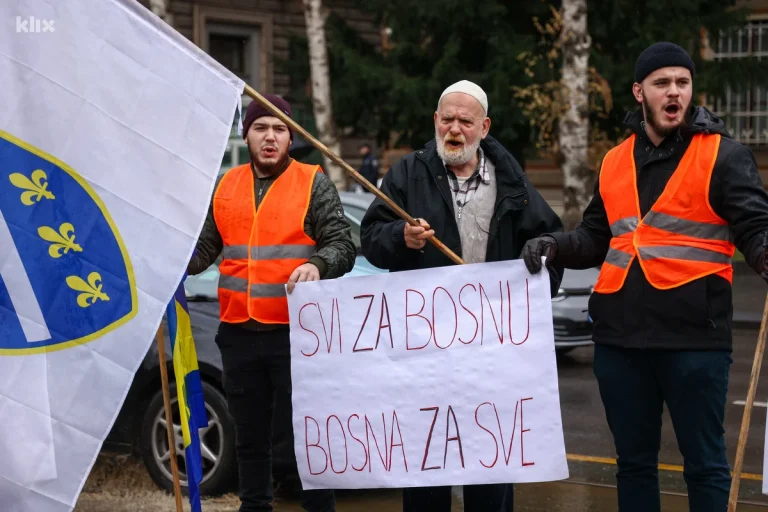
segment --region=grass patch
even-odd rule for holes
[[[732,259],[732,261],[737,262],[744,262],[745,260],[744,255],[739,251],[737,249]]]

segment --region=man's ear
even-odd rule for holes
[[[643,99],[642,89],[642,85],[638,83],[634,83],[632,91],[635,98],[638,103],[642,103]]]

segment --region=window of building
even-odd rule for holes
[[[213,33],[209,35],[209,52],[211,56],[235,74],[242,78],[248,74],[246,63],[248,59],[247,53],[248,38],[242,36]]]
[[[723,97],[708,99],[713,112],[724,120],[731,136],[743,143],[755,146],[768,147],[768,88],[754,86],[747,83],[740,86],[728,89]],[[713,49],[713,59],[719,61],[749,57],[765,60],[768,66],[768,19],[756,19],[748,22],[743,28],[722,34]]]
[[[255,24],[242,24],[219,19],[213,20],[207,19],[203,25],[202,38],[203,49],[218,62],[240,78],[247,84],[257,88],[261,84],[263,64],[262,45],[262,32],[260,26]],[[222,171],[248,161],[247,149],[237,132],[242,121],[236,114],[231,127],[230,140],[224,155],[221,166]],[[244,94],[241,99],[243,116],[251,98]]]
[[[208,22],[206,26],[206,39],[207,52],[216,60],[251,86],[256,87],[260,79],[261,58],[260,49],[260,42],[261,36],[259,27],[255,26],[237,25],[214,23]]]
[[[259,91],[272,91],[273,85],[271,55],[273,51],[273,21],[270,15],[259,12],[255,9],[230,9],[193,3],[193,41],[214,59],[240,78],[248,85]],[[241,135],[237,135],[237,131],[243,121],[236,115],[233,120],[229,143],[226,148],[222,160],[220,172],[249,161],[248,151]],[[241,99],[243,116],[251,98],[244,93]]]
[[[195,3],[193,7],[193,40],[200,48],[255,89],[261,91],[272,91],[273,85],[271,55],[273,51],[273,23],[271,15],[254,12],[248,9],[229,9]],[[243,103],[244,107],[250,102],[250,98],[244,95]]]

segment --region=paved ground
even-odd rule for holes
[[[592,348],[572,352],[561,359],[558,364],[561,402],[567,451],[570,455],[569,467],[572,481],[613,485],[615,467],[605,459],[612,459],[615,455],[610,432],[605,421],[596,383],[592,375]],[[758,331],[754,329],[738,329],[734,334],[734,350],[726,413],[726,439],[729,461],[733,464],[744,408],[738,401],[745,401]],[[763,449],[767,411],[765,407],[756,407],[753,411],[743,469],[747,474],[741,485],[740,498],[768,505],[768,497],[761,494],[761,484]],[[686,493],[681,471],[682,458],[678,452],[670,417],[665,409],[662,430],[662,448],[659,458],[661,463],[675,466],[661,472],[661,485],[664,490],[677,493]],[[764,404],[768,399],[768,369],[758,385],[757,400]]]
[[[516,492],[515,512],[613,512],[617,510],[615,502],[615,492],[612,488],[563,482],[546,484],[530,484],[520,487]],[[114,496],[99,500],[89,500],[86,494],[74,512],[175,512],[175,506],[172,498],[158,493],[147,493],[117,501]],[[337,512],[392,512],[401,510],[400,492],[392,490],[382,491],[346,492],[339,493]],[[232,495],[214,500],[203,501],[203,512],[237,512],[238,502]],[[662,511],[667,512],[688,512],[687,500],[684,496],[666,494],[662,496]],[[275,504],[275,512],[302,512],[296,502]],[[763,512],[765,507],[741,502],[738,507],[738,512]],[[463,508],[459,502],[455,500],[452,512],[461,512]],[[185,502],[184,510],[189,512],[189,506]]]
[[[592,372],[592,348],[582,348],[561,357],[558,362],[561,399],[566,446],[569,456],[570,478],[565,482],[520,485],[516,486],[516,512],[607,512],[616,510],[614,482],[613,446]],[[157,490],[138,461],[130,457],[102,456],[98,461],[74,512],[159,512],[175,510],[173,498]],[[757,399],[762,404],[754,410],[749,435],[738,511],[745,512],[768,510],[768,497],[761,494],[762,461],[768,397],[768,368],[759,384]],[[729,460],[733,462],[744,408],[738,402],[745,399],[758,330],[754,327],[747,329],[738,329],[735,333],[732,371],[726,415],[726,432]],[[663,422],[662,447],[659,460],[664,464],[660,477],[661,486],[664,491],[663,510],[671,512],[688,511],[681,469],[682,459],[678,452],[669,416],[665,411]],[[378,512],[400,511],[400,494],[394,490],[371,491],[339,492],[339,512],[365,511]],[[235,496],[229,495],[204,502],[204,512],[235,512],[239,503]],[[285,512],[301,510],[295,501],[280,502],[275,510]],[[463,510],[457,497],[454,506],[454,512]]]
[[[733,298],[734,314],[734,320],[735,324],[744,323],[760,324],[768,289],[768,287],[746,263],[736,263],[734,267]]]

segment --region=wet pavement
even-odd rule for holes
[[[602,512],[613,512],[617,510],[615,489],[591,485],[586,485],[569,482],[538,484],[527,485],[516,494],[515,512],[573,512],[577,511]],[[688,497],[664,493],[661,500],[663,512],[688,512]],[[766,510],[764,506],[758,506],[740,503],[738,507],[738,512],[762,512]]]
[[[613,512],[617,511],[615,483],[615,452],[592,370],[593,349],[589,347],[575,350],[558,358],[559,383],[565,440],[569,461],[570,478],[566,481],[535,484],[519,484],[515,486],[515,512],[572,512],[576,511]],[[768,510],[768,496],[762,495],[762,463],[768,398],[768,368],[759,383],[756,401],[761,402],[753,411],[745,456],[738,511],[747,512]],[[734,330],[734,347],[725,424],[729,464],[733,464],[744,408],[739,402],[745,400],[758,332],[757,327]],[[666,512],[688,512],[688,503],[681,465],[683,461],[678,450],[670,417],[665,407],[662,422],[662,444],[659,456],[660,466],[659,478],[662,491],[662,509]],[[388,490],[339,492],[339,512],[364,511],[378,512],[401,510],[400,493]],[[301,511],[294,502],[281,504],[277,511]],[[454,512],[462,511],[458,490],[454,494]],[[758,290],[763,299],[765,290]]]
[[[743,327],[748,326],[753,326],[760,323],[764,307],[768,287],[762,279],[744,262],[734,264],[733,295],[734,325]]]
[[[515,492],[515,512],[613,512],[617,511],[615,488],[566,481],[554,483],[517,485]],[[367,494],[357,492],[353,494],[339,493],[338,512],[391,512],[401,510],[400,492],[394,491],[380,491],[374,492],[366,491]],[[689,512],[687,497],[679,495],[664,493],[662,497],[662,511],[667,512]],[[767,506],[744,503],[739,503],[738,512],[764,512]],[[302,508],[295,504],[283,504],[276,507],[276,512],[301,512]],[[452,512],[461,512],[463,508],[455,492]]]
[[[566,481],[537,484],[519,484],[515,486],[515,512],[616,511],[615,471],[614,450],[592,369],[593,348],[586,346],[558,358],[559,383],[564,430],[570,477]],[[130,458],[109,467],[101,456],[74,512],[158,512],[175,510],[172,497],[158,490],[151,481],[139,461]],[[762,464],[768,397],[768,369],[763,369],[748,437],[738,511],[745,512],[768,510],[768,497],[761,494]],[[757,327],[735,329],[733,359],[726,412],[726,439],[729,462],[733,465],[758,331]],[[660,476],[664,512],[688,511],[685,483],[682,476],[682,458],[678,451],[669,415],[665,410],[663,418]],[[392,512],[401,510],[401,498],[398,490],[362,490],[358,491],[338,491],[338,512]],[[233,494],[213,499],[205,499],[204,512],[236,512],[239,502]],[[274,510],[286,512],[302,510],[295,499],[280,499]],[[455,493],[453,512],[462,511],[459,488]]]
[[[515,512],[613,512],[617,510],[615,488],[566,481],[554,483],[517,485],[515,492]],[[339,492],[337,512],[391,512],[401,510],[400,492],[395,491],[378,491],[365,494],[356,493],[352,495]],[[661,500],[663,512],[689,512],[687,497],[683,495],[664,493]],[[738,506],[738,512],[764,512],[768,506],[741,502]],[[289,504],[278,504],[275,508],[275,512],[302,512],[301,507],[294,503]],[[461,512],[464,508],[455,494],[451,512]]]
[[[553,483],[517,485],[514,512],[616,512],[615,488],[566,481]],[[128,491],[118,494],[96,494],[84,491],[74,512],[176,512],[172,496],[159,491],[136,493]],[[337,512],[394,512],[402,510],[400,492],[396,490],[368,490],[354,492],[340,491],[337,496]],[[204,512],[237,512],[239,503],[233,494],[222,497],[204,500],[202,506]],[[688,512],[687,498],[682,495],[663,493],[661,499],[663,512]],[[276,502],[274,512],[303,512],[296,500]],[[742,502],[738,506],[738,512],[764,512],[767,506]],[[451,512],[462,512],[463,508],[459,498],[455,496]],[[183,509],[188,512],[190,508],[185,500]]]
[[[571,480],[600,484],[615,485],[613,462],[615,454],[611,435],[606,422],[596,382],[592,374],[592,348],[587,348],[571,352],[558,360],[560,392],[566,448],[568,454]],[[733,361],[729,385],[725,424],[728,461],[733,464],[744,408],[740,401],[745,401],[758,333],[758,328],[734,330]],[[762,461],[768,396],[768,369],[765,369],[759,382],[756,402],[763,402],[753,409],[743,469],[746,474],[741,484],[739,497],[768,505],[768,497],[761,494]],[[662,422],[662,445],[658,460],[668,468],[660,472],[660,484],[663,490],[679,493],[687,492],[681,473],[683,460],[678,450],[671,420],[665,406]]]

